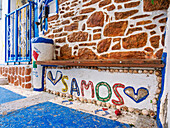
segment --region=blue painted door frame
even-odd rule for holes
[[[39,31],[38,27],[35,23],[39,21],[38,10],[38,3],[41,1],[44,3],[43,9],[49,3],[55,0],[29,0],[27,1],[30,2],[26,4],[21,7],[16,9],[16,10],[11,12],[11,0],[8,0],[8,14],[6,14],[5,21],[5,61],[7,64],[11,62],[20,62],[31,62],[31,56],[32,58],[31,51],[31,38],[40,36],[39,35]],[[21,10],[25,8],[26,9],[26,14],[24,10],[24,12],[26,16],[26,23],[25,29],[27,30],[23,30],[21,27]],[[56,13],[58,13],[58,0],[56,0]],[[45,29],[47,32],[48,26],[47,17],[46,20],[46,25]],[[21,32],[21,30],[25,31],[25,37],[20,37],[22,36],[24,32]],[[30,18],[32,17],[32,12],[34,16],[34,19]],[[27,24],[29,24],[29,28],[27,28]],[[41,15],[43,13],[44,13],[42,9]],[[29,11],[29,13],[27,13],[28,9]],[[14,27],[14,26],[18,26],[19,27]],[[24,49],[22,48],[20,47],[24,47]],[[23,54],[23,50],[25,50],[24,52]],[[22,40],[25,39],[24,41]],[[27,21],[28,19],[28,23]]]
[[[8,14],[6,14],[5,19],[5,61],[7,64],[11,62],[20,62],[31,62],[32,55],[31,54],[31,38],[40,36],[39,35],[39,34],[37,26],[35,24],[36,21],[38,21],[38,3],[37,5],[38,0],[31,1],[29,0],[27,1],[30,2],[17,9],[11,12],[11,0],[8,0]],[[22,44],[21,42],[21,10],[25,8],[26,10],[25,16],[26,14],[26,20],[25,25],[26,23],[25,29],[27,30],[24,30],[26,35],[25,35],[25,40],[24,40],[25,44]],[[22,56],[21,51],[21,45],[25,45],[25,54],[26,55]],[[30,18],[32,17],[32,12],[34,16],[34,19]],[[30,11],[27,13],[28,9]],[[29,25],[29,27],[27,27],[28,23]],[[35,25],[30,25],[33,24]],[[15,23],[14,21],[15,19]],[[23,40],[24,38],[22,38]],[[16,22],[17,21],[19,22]],[[19,27],[16,27],[17,26]],[[35,27],[32,27],[33,26]]]
[[[34,10],[34,15],[35,17],[34,18],[36,19],[34,19],[36,23],[38,20],[38,0],[34,0],[35,4],[36,2]],[[11,5],[10,7],[11,1],[12,0],[8,0],[8,14],[9,14],[11,10]],[[36,26],[35,28],[34,33],[35,33],[35,37],[38,37],[39,35],[38,29]],[[10,24],[10,22],[8,22],[8,27]],[[34,23],[35,26],[37,25]]]
[[[34,1],[36,4],[35,3],[35,8],[34,11],[35,9],[34,14],[35,20],[34,18],[35,22],[38,22],[38,0],[34,0]],[[39,33],[37,25],[34,23],[35,28],[34,33],[35,33],[35,37],[38,37],[39,35]]]

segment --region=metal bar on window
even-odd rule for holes
[[[31,54],[31,38],[34,37],[35,37],[35,33],[31,32],[35,29],[32,22],[34,22],[34,18],[33,20],[35,14],[32,15],[33,10],[34,6],[31,6],[35,4],[35,3],[31,1],[28,1],[30,2],[12,12],[7,14],[5,18],[5,61],[6,63],[11,62],[30,62],[32,57]],[[23,19],[24,18],[26,19]]]
[[[15,19],[15,62],[17,62],[18,58],[18,11],[16,10],[15,14],[16,12],[15,16],[16,14]]]
[[[32,4],[33,3],[29,2],[29,59],[31,62],[31,47],[32,49],[31,44],[31,28],[32,14],[32,10],[31,12],[32,8],[31,6]]]
[[[24,8],[30,4],[28,3],[26,4],[21,7],[17,9],[18,11],[23,9]]]
[[[16,10],[12,12],[5,15],[9,16],[15,13]]]
[[[28,14],[27,16],[28,8],[27,6],[26,8],[26,31],[25,29],[26,34],[26,58],[28,55],[28,48],[27,50],[28,42],[27,41],[28,37],[27,36],[28,36],[27,31],[28,33],[27,27],[28,25],[27,20]]]
[[[14,55],[14,13],[12,16],[12,55]]]
[[[19,10],[19,58],[21,55],[21,10]]]
[[[7,18],[8,16],[6,14],[5,19],[5,62],[7,62],[7,50],[8,52],[7,47]]]

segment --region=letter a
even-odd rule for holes
[[[72,96],[73,92],[77,92],[77,95],[80,96],[80,93],[79,88],[77,82],[75,78],[73,78],[71,84],[71,88],[70,93]],[[75,88],[73,87],[75,84]]]

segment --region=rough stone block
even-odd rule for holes
[[[70,20],[66,20],[61,23],[63,25],[71,23],[70,22]]]
[[[117,20],[121,19],[125,19],[129,17],[130,16],[134,15],[134,14],[138,13],[139,10],[129,10],[131,11],[121,12],[115,12],[115,19]]]
[[[155,48],[158,48],[159,46],[159,44],[160,36],[154,36],[150,38],[151,46]]]
[[[163,49],[161,49],[157,51],[154,55],[155,55],[157,59],[161,59],[163,53]]]
[[[104,36],[112,37],[119,36],[123,36],[128,24],[128,21],[122,21],[118,22],[112,22],[106,25],[104,29]]]
[[[96,10],[95,8],[88,8],[80,10],[79,14],[80,13],[81,14],[88,13],[92,12]]]
[[[107,11],[111,11],[115,9],[115,5],[113,4],[109,6],[104,8],[105,9],[107,9]]]
[[[89,33],[80,31],[78,32],[73,32],[72,34],[68,35],[68,41],[71,42],[78,42],[87,41],[88,35],[88,34]]]
[[[71,24],[64,27],[65,32],[66,31],[69,31],[78,30],[78,22],[75,22]]]
[[[140,3],[140,1],[136,1],[138,2],[131,2],[124,5],[125,8],[132,8],[138,6]]]
[[[136,19],[148,17],[151,15],[148,14],[144,14],[142,15],[138,15],[131,18],[132,19]]]
[[[30,82],[31,80],[31,76],[25,76],[25,82]]]
[[[17,79],[14,83],[14,86],[19,86],[19,81]]]
[[[55,39],[55,43],[66,43],[66,37],[62,38]]]
[[[29,89],[33,86],[32,85],[31,83],[27,83],[25,86],[25,88]]]
[[[55,38],[54,37],[54,34],[49,35],[47,37],[51,39]]]
[[[153,21],[154,20],[164,15],[164,13],[161,14],[153,17]]]
[[[104,15],[102,11],[98,11],[100,12],[96,12],[91,15],[87,21],[87,27],[95,27],[100,26],[98,27],[103,27],[104,23]]]
[[[123,39],[123,48],[128,49],[134,48],[138,48],[142,47],[146,45],[148,36],[147,33],[139,33],[139,34],[128,36],[130,37],[124,38]]]
[[[48,18],[48,22],[55,20],[57,20],[59,18],[58,14],[53,16],[52,16]]]
[[[156,27],[158,25],[154,24],[150,24],[152,25],[144,26],[144,28],[148,29],[152,29]]]
[[[93,46],[97,44],[95,43],[81,43],[83,44],[79,44],[79,46]]]
[[[100,8],[109,4],[113,1],[110,0],[104,0],[100,2],[99,5]]]
[[[162,18],[164,19],[160,19],[159,22],[160,23],[166,23],[167,18]]]
[[[120,43],[115,44],[113,47],[112,45],[112,50],[120,50],[121,48],[121,47]]]
[[[25,74],[25,67],[22,67],[21,73],[23,73],[20,75],[24,76]]]
[[[121,3],[130,1],[132,0],[114,0],[115,3]]]
[[[57,33],[62,31],[63,29],[64,28],[61,28],[53,30],[53,33]]]
[[[61,59],[70,59],[72,55],[72,48],[68,46],[70,45],[67,44],[63,46],[62,46],[60,50],[60,55]]]
[[[144,4],[143,2],[144,7],[143,5],[144,11],[152,11],[159,10],[168,9],[169,5],[168,1],[166,0],[154,0],[154,4],[151,3],[151,0],[143,0]]]
[[[25,74],[28,75],[30,75],[32,70],[31,68],[26,68]]]
[[[67,13],[66,13],[62,16],[65,18],[69,17],[74,16],[74,11],[72,11]]]
[[[101,39],[101,33],[97,33],[99,34],[94,34],[93,36],[93,40],[96,40]]]
[[[81,21],[85,19],[87,19],[88,16],[86,15],[81,15],[79,16],[73,17],[72,20],[75,21]]]
[[[109,54],[106,54],[100,56],[104,58],[117,59],[145,59],[145,57],[146,53],[142,51],[131,51],[127,52],[113,52]]]
[[[100,1],[101,0],[91,0],[91,1],[83,5],[83,7],[91,5],[96,3]]]
[[[150,20],[142,20],[144,21],[140,21],[136,23],[137,27],[139,25],[143,25],[148,24],[153,22]]]
[[[99,42],[97,46],[97,52],[100,53],[106,52],[109,48],[111,43],[111,38],[106,38],[108,39],[104,39]]]
[[[78,59],[97,59],[97,57],[95,53],[90,49],[86,48],[81,48],[80,50],[79,48],[78,55]]]
[[[128,35],[132,33],[137,31],[141,31],[142,29],[142,27],[137,27],[133,28],[129,28],[127,34],[125,35]]]

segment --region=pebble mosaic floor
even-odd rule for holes
[[[79,111],[74,110],[67,107],[56,104],[49,102],[45,102],[40,104],[29,107],[12,112],[11,112],[4,116],[0,114],[0,126],[3,127],[10,127],[14,128],[23,127],[32,128],[36,127],[41,128],[88,128],[130,128],[130,126],[126,124],[123,124],[117,121],[113,121],[105,118],[100,117],[90,114]]]
[[[36,128],[34,127],[43,128],[130,128],[129,124],[125,124],[105,118],[94,115],[80,111],[70,108],[54,103],[50,102],[47,100],[42,103],[38,103],[34,105],[32,105],[28,107],[24,107],[20,109],[14,110],[16,111],[6,112],[5,114],[1,114],[0,117],[0,128]],[[3,104],[10,104],[11,101],[18,100],[25,98],[25,99],[24,100],[28,99],[24,96],[20,95],[2,87],[0,87],[0,95],[1,93],[0,100],[0,109]]]

